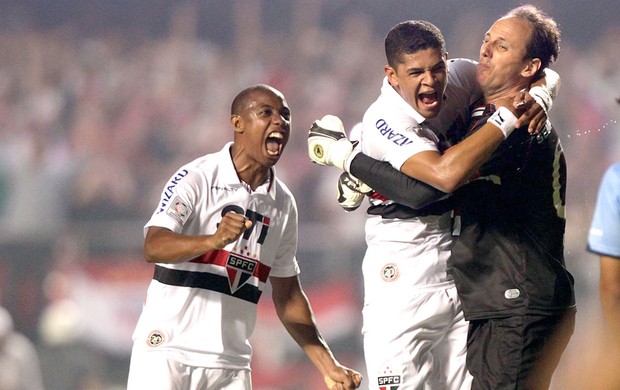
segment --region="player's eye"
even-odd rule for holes
[[[439,72],[443,72],[446,68],[446,67],[445,63],[442,63],[437,65],[431,70],[435,73]]]

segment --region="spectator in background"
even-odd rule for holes
[[[588,250],[600,256],[600,297],[608,329],[616,346],[620,346],[620,163],[616,163],[607,169],[602,179],[599,189],[594,215],[588,237]]]
[[[13,321],[9,312],[4,308],[0,306],[0,389],[5,390],[43,390],[43,382],[38,354],[32,342],[24,335],[18,332],[13,329]]]
[[[620,388],[620,374],[617,368],[617,363],[620,358],[620,161],[608,167],[600,183],[596,204],[587,242],[587,250],[599,256],[600,260],[600,279],[599,286],[600,296],[605,322],[601,340],[593,361],[586,360],[583,364],[586,372],[593,372],[595,375],[575,376],[574,382],[585,388],[607,389],[611,390]]]

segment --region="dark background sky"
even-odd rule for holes
[[[67,24],[78,27],[84,34],[98,34],[105,31],[119,30],[134,34],[157,34],[166,32],[170,12],[180,1],[164,0],[4,0],[0,4],[0,18],[3,28],[14,28],[25,20],[38,26],[52,29]],[[520,5],[522,1],[477,0],[473,1],[450,0],[332,0],[322,2],[322,23],[327,27],[337,28],[345,14],[353,10],[363,12],[372,18],[377,33],[382,35],[394,24],[404,19],[415,18],[427,19],[439,26],[447,36],[451,34],[453,15],[473,9],[484,10],[491,21],[512,7]],[[603,30],[620,23],[620,2],[616,0],[546,0],[532,2],[546,11],[558,21],[562,30],[564,39],[582,47],[592,44]],[[200,35],[224,45],[230,39],[232,22],[230,12],[233,2],[228,0],[205,0],[196,2],[200,15]],[[294,2],[289,0],[265,0],[262,7],[266,30],[287,31],[290,27],[290,17]],[[259,0],[242,0],[248,4]],[[407,9],[412,10],[407,15],[402,12]]]

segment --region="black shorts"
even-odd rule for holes
[[[576,309],[571,309],[562,314],[554,315],[530,315],[470,321],[467,350],[467,368],[474,378],[471,390],[483,390],[548,389],[551,378],[574,330]]]

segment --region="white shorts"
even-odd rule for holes
[[[128,380],[127,390],[142,390],[146,389],[153,390],[251,390],[251,374],[249,370],[243,369],[221,369],[189,366],[169,359],[165,353],[133,349],[131,357]]]
[[[466,350],[468,323],[464,318],[455,287],[403,296],[380,302],[374,301],[363,308],[363,330],[364,348],[369,390],[390,388],[390,385],[398,385],[399,390],[419,390],[424,389],[453,390],[470,389],[472,378],[466,367]]]

